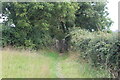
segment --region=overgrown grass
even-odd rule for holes
[[[100,68],[91,67],[90,64],[83,60],[79,58],[79,57],[78,53],[70,52],[70,54],[68,58],[65,59],[67,60],[63,60],[60,62],[61,66],[62,70],[61,68],[62,71],[61,71],[64,76],[64,77],[69,78],[106,78],[110,77],[110,75],[107,70],[99,69]]]
[[[51,78],[56,77],[56,75],[52,73],[55,71],[53,66],[54,60],[53,60],[48,57],[38,54],[34,53],[36,52],[31,53],[26,51],[21,51],[21,52],[13,50],[3,50],[2,55],[3,63],[2,67],[3,73],[3,77],[7,77],[8,78],[12,77],[16,78],[14,77],[21,78],[30,78],[28,77],[35,78],[33,77],[37,78],[39,77],[43,78],[45,77],[49,77]]]
[[[109,75],[106,70],[101,70],[90,67],[91,66],[87,63],[81,60],[81,62],[78,62],[79,56],[78,54],[73,52],[68,52],[70,53],[60,55],[57,53],[53,51],[45,51],[31,52],[23,50],[20,51],[20,50],[3,49],[2,54],[2,77],[5,78],[56,78],[61,77],[60,74],[62,74],[64,78],[90,78],[109,77]],[[59,67],[58,65],[59,63]]]

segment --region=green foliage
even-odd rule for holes
[[[88,46],[89,41],[93,38],[94,38],[91,32],[89,32],[89,31],[78,28],[73,28],[73,29],[70,33],[72,36],[72,40],[71,41],[74,47],[75,46],[76,46],[75,49],[83,51],[87,51],[86,50]]]
[[[77,50],[83,51],[82,57],[83,57],[87,60],[94,66],[109,69],[110,71],[114,71],[117,72],[112,74],[115,74],[116,77],[117,75],[116,73],[119,71],[120,67],[119,69],[120,61],[120,50],[119,52],[120,46],[119,48],[120,44],[119,38],[120,36],[118,37],[117,33],[112,33],[102,32],[98,31],[100,32],[89,32],[84,30],[78,29],[77,29],[72,32],[71,33],[72,37],[73,35],[72,40],[72,42],[76,47]]]
[[[109,19],[111,18],[108,18],[108,14],[109,14],[107,11],[106,3],[107,4],[106,2],[81,2],[83,3],[79,3],[79,7],[81,7],[77,10],[76,15],[76,19],[75,23],[76,21],[76,26],[80,26],[81,28],[91,30],[89,31],[95,30],[96,31],[105,29],[109,29],[109,28],[112,23],[113,22]]]
[[[82,56],[83,56],[95,66],[100,66],[109,68],[115,70],[119,69],[118,68],[119,62],[118,64],[119,58],[119,49],[120,43],[116,35],[112,34],[112,32],[108,31],[110,26],[113,22],[106,16],[108,16],[108,12],[106,10],[106,3],[98,2],[85,2],[81,3],[67,2],[58,3],[48,2],[44,2],[40,3],[36,2],[31,3],[27,2],[4,2],[3,5],[2,10],[2,14],[3,14],[8,17],[8,21],[6,21],[0,30],[3,32],[2,35],[2,42],[3,46],[12,45],[10,46],[15,46],[21,48],[40,49],[45,47],[45,48],[53,46],[54,42],[53,39],[57,39],[59,40],[66,39],[68,45],[72,35],[72,44],[76,49],[81,51],[83,52]],[[75,26],[79,27],[81,28],[71,28]],[[99,31],[97,32],[88,32],[93,30],[95,31]],[[15,27],[12,27],[11,24],[15,24]],[[55,57],[57,56],[53,55],[51,55]],[[83,29],[88,29],[86,30]],[[69,31],[72,30],[71,32]],[[105,31],[103,32],[100,31]]]
[[[116,39],[113,44],[110,48],[109,54],[110,53],[113,55],[109,55],[108,60],[108,67],[112,68],[112,70],[116,70],[114,71],[119,72],[120,70],[120,36],[117,38]]]
[[[10,27],[10,25],[8,25],[9,29],[3,30],[3,36],[6,41],[8,45],[22,46],[34,48],[38,49],[44,47],[51,46],[52,40],[54,38],[56,38],[60,40],[65,38],[65,37],[69,32],[70,23],[74,23],[75,17],[75,15],[74,15],[78,7],[77,8],[77,3],[66,3],[68,2],[60,3],[52,3],[48,2],[38,3],[30,3],[22,2],[23,3],[18,2],[6,3],[8,2],[4,3],[3,4],[3,14],[7,16],[8,18],[8,22],[7,20],[6,24],[11,23],[11,24],[15,24],[15,27]],[[8,41],[9,40],[11,41]]]
[[[40,3],[36,2],[31,3],[25,2],[16,2],[8,3],[10,2],[7,2],[3,3],[2,11],[4,15],[8,17],[8,21],[4,22],[7,27],[7,29],[3,30],[3,37],[4,37],[3,41],[5,41],[4,44],[16,46],[23,46],[27,47],[36,48],[38,49],[44,46],[50,46],[51,42],[52,44],[52,39],[55,38],[59,40],[64,39],[69,33],[71,28],[76,25],[89,30],[91,31],[92,29],[97,30],[101,30],[105,29],[109,27],[111,22],[107,17],[107,13],[108,14],[105,8],[106,8],[106,3],[83,3],[65,2],[60,3],[44,2]],[[15,25],[15,27],[10,27],[11,23]],[[86,43],[86,42],[87,41],[83,42]],[[82,46],[84,45],[79,45]]]

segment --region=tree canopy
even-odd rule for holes
[[[106,2],[85,2],[83,3],[79,3],[79,7],[81,7],[77,10],[76,15],[76,19],[77,17],[76,22],[76,26],[78,26],[84,29],[88,29],[88,30],[92,31],[92,29],[95,31],[101,30],[100,31],[105,29],[109,29],[110,25],[111,27],[112,22],[108,16],[109,14],[107,11],[106,3],[107,4]]]
[[[50,45],[53,38],[60,40],[64,39],[69,36],[68,35],[72,27],[80,27],[92,31],[92,29],[96,31],[105,29],[109,28],[112,22],[111,21],[108,17],[107,18],[108,13],[106,10],[106,3],[100,2],[83,2],[79,3],[75,2],[62,2],[58,3],[50,2],[14,2],[8,3],[10,2],[4,2],[2,8],[3,12],[2,14],[8,17],[8,21],[5,22],[6,28],[4,27],[6,29],[3,29],[3,39],[6,40],[6,43],[11,45],[30,46],[39,48],[43,46],[43,45],[46,46]],[[15,27],[10,27],[11,23],[15,25]]]

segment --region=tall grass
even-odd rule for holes
[[[43,78],[47,77],[52,78],[57,76],[54,73],[53,75],[54,69],[54,68],[50,66],[54,66],[52,64],[55,62],[48,57],[38,54],[35,53],[37,52],[30,53],[32,52],[24,51],[8,50],[3,50],[2,55],[3,62],[2,67],[3,73],[2,77],[7,78],[17,78],[15,77],[20,78],[39,78],[37,77]]]
[[[64,76],[64,77],[69,78],[109,78],[110,77],[110,73],[106,70],[101,69],[90,66],[92,65],[88,63],[84,60],[79,58],[81,56],[77,53],[72,52],[69,56],[69,57],[64,60],[63,59],[60,63],[62,69],[61,70],[61,71]]]
[[[3,48],[2,55],[2,63],[3,61],[2,68],[2,77],[5,78],[62,78],[60,77],[67,78],[94,78],[105,77],[109,77],[109,73],[108,75],[107,71],[97,69],[90,67],[91,66],[87,63],[81,60],[78,60],[80,55],[78,53],[70,52],[66,54],[59,55],[59,54],[53,51],[42,51],[34,52],[36,51],[31,52],[23,50],[19,51],[21,50],[4,49]],[[78,62],[79,61],[81,62]]]

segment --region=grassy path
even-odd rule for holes
[[[109,77],[109,74],[104,70],[100,70],[90,67],[91,66],[87,63],[83,62],[84,61],[79,62],[77,61],[81,61],[79,59],[79,55],[76,53],[71,52],[68,54],[60,55],[57,53],[51,51],[47,51],[31,52],[27,51],[9,50],[7,49],[2,51],[2,77],[5,78],[88,78],[105,77]]]
[[[60,63],[58,62],[56,66],[56,71],[57,69],[56,74],[58,78],[64,78],[64,75],[62,73],[62,69]]]

